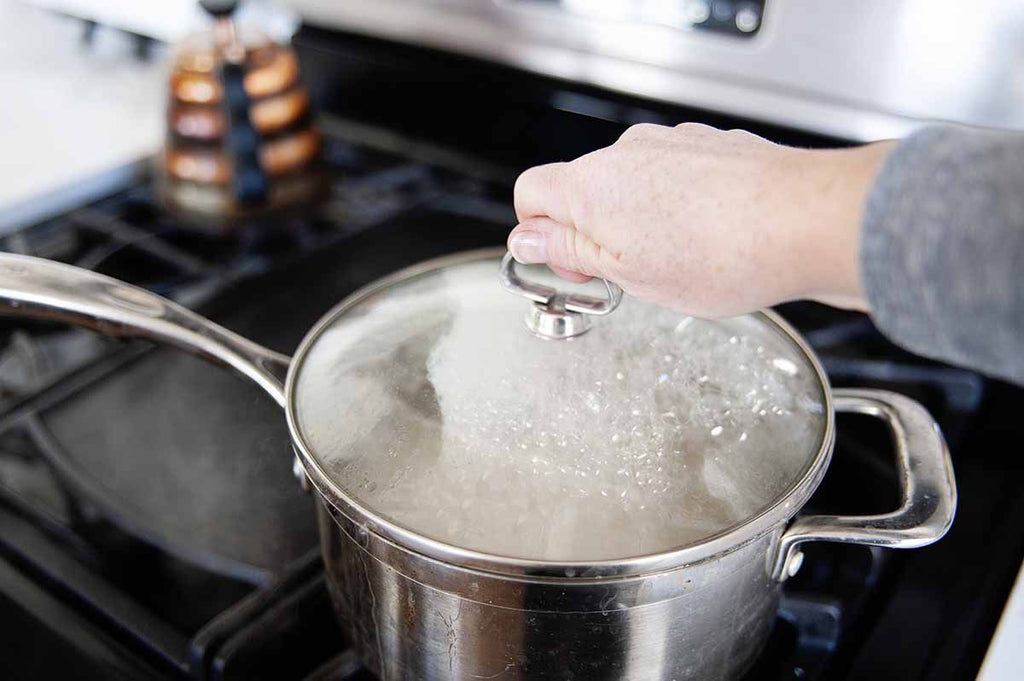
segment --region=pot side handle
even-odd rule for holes
[[[861,389],[835,389],[834,394],[835,410],[873,416],[885,420],[892,431],[897,465],[900,473],[902,504],[897,510],[885,514],[865,516],[799,516],[782,534],[772,577],[781,581],[796,573],[802,561],[799,545],[808,541],[828,541],[898,548],[914,548],[932,543],[943,537],[953,523],[957,496],[949,451],[938,425],[924,407],[914,400],[889,391]]]
[[[281,406],[285,406],[284,381],[290,360],[287,356],[267,349],[206,319],[171,301],[138,287],[80,268],[36,257],[0,253],[0,314],[60,321],[89,328],[110,336],[143,338],[169,344],[234,369],[257,384]]]

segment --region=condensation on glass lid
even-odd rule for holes
[[[614,313],[596,321],[590,333],[569,341],[542,340],[529,333],[522,324],[527,302],[502,290],[496,282],[497,258],[450,267],[376,293],[342,316],[314,343],[299,370],[295,397],[299,429],[314,454],[334,481],[363,506],[417,533],[463,548],[524,559],[563,561],[607,560],[649,554],[696,543],[754,516],[794,486],[820,448],[826,422],[821,384],[803,353],[760,315],[721,321],[697,320],[627,298]]]

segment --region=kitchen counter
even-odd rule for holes
[[[1016,582],[988,651],[983,665],[978,676],[978,681],[1015,681],[1024,678],[1024,657],[1020,648],[1021,643],[1024,639],[1024,567]]]
[[[5,94],[0,119],[0,233],[73,207],[125,181],[126,177],[144,170],[145,160],[161,147],[169,43],[177,42],[187,34],[208,25],[209,19],[193,0],[127,3],[110,0],[0,0],[0,87]],[[250,0],[237,12],[240,23],[257,26],[275,40],[286,41],[298,25],[297,17],[268,0]],[[138,58],[136,35],[149,38],[147,59]],[[85,43],[86,20],[98,24],[90,44]]]
[[[134,57],[135,44],[131,36],[109,29],[98,29],[90,46],[83,42],[84,22],[8,0],[0,0],[0,86],[4,93],[0,119],[0,231],[6,231],[65,209],[101,192],[126,174],[137,172],[144,158],[154,153],[161,143],[166,50],[157,44],[147,62]]]

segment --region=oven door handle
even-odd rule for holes
[[[892,432],[896,461],[900,476],[902,503],[897,510],[885,514],[861,516],[842,516],[822,515],[797,517],[782,534],[772,576],[780,582],[796,573],[804,557],[798,546],[807,541],[825,541],[897,548],[913,548],[933,543],[946,534],[954,519],[957,495],[949,451],[938,425],[924,407],[914,400],[889,391],[862,389],[835,389],[834,402],[836,411],[868,415],[884,420]]]

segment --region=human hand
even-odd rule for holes
[[[807,150],[780,146],[743,131],[723,131],[694,123],[673,128],[642,123],[628,129],[615,144],[572,161],[531,168],[521,175],[515,186],[515,208],[519,222],[508,238],[509,249],[520,263],[544,262],[568,280],[579,281],[595,276],[616,282],[630,295],[692,315],[710,318],[733,316],[794,299],[812,298],[840,306],[866,309],[859,267],[859,237],[862,206],[891,143],[837,150]]]

